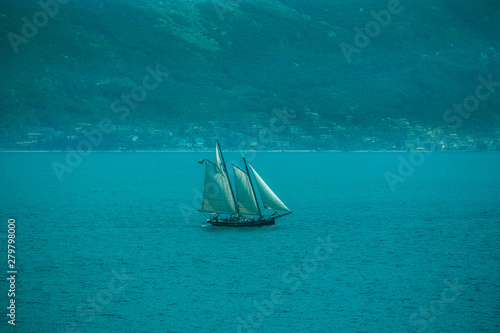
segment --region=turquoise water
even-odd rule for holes
[[[391,191],[384,176],[386,170],[398,174],[398,153],[257,153],[246,156],[254,167],[294,213],[278,221],[275,227],[236,229],[205,226],[203,215],[196,213],[203,182],[203,167],[196,163],[201,158],[211,158],[214,153],[92,153],[59,183],[51,167],[52,160],[64,162],[65,153],[1,153],[0,157],[1,191],[1,250],[6,252],[7,219],[16,218],[16,262],[18,270],[16,289],[16,331],[21,332],[454,332],[500,332],[500,199],[500,154],[465,153],[429,155],[415,170]],[[1,308],[6,308],[8,283],[1,285]],[[6,315],[2,314],[2,332],[9,328]],[[0,267],[5,273],[7,261],[1,260]],[[239,156],[227,153],[226,162]]]

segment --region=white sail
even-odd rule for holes
[[[216,144],[216,163],[217,167],[220,172],[225,173],[224,170],[220,156],[221,152],[219,150],[219,146],[220,145]]]
[[[236,193],[239,211],[242,213],[260,215],[260,213],[254,192],[253,191],[249,176],[247,173],[235,166],[233,166],[235,183]]]
[[[213,162],[206,160],[205,164],[206,166],[205,181],[202,208],[203,210],[215,212],[220,212],[237,213],[237,209],[233,198],[229,181],[224,172],[216,166]]]
[[[253,174],[256,181],[256,184],[259,190],[260,195],[262,199],[264,207],[268,209],[284,211],[290,211],[290,209],[284,205],[284,204],[269,187],[264,181],[257,173],[249,163],[248,165]]]

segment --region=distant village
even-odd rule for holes
[[[64,129],[48,127],[35,127],[13,132],[4,131],[0,136],[0,151],[65,151],[69,150],[118,151],[201,151],[214,149],[215,141],[219,140],[226,150],[311,151],[464,151],[468,152],[483,151],[500,151],[500,128],[496,128],[489,134],[463,134],[451,126],[430,128],[417,121],[411,122],[407,119],[382,119],[369,127],[357,125],[353,115],[347,115],[339,123],[326,120],[319,114],[306,109],[299,118],[294,111],[278,110],[248,122],[223,122],[214,120],[201,123],[194,122],[183,124],[171,123],[139,126],[130,124],[111,124],[108,131],[102,131],[98,124],[78,123]]]

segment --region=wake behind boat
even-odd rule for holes
[[[233,166],[236,197],[231,184],[221,149],[217,139],[216,146],[216,163],[204,159],[198,162],[205,165],[205,180],[202,207],[200,211],[212,213],[206,221],[215,226],[244,227],[257,226],[274,225],[276,219],[292,213],[288,207],[282,202],[257,173],[243,156],[244,170],[234,165]],[[259,203],[254,185],[254,181],[258,190],[262,204],[265,209],[274,210],[274,213],[267,215],[263,214]],[[287,212],[280,214],[276,212],[281,211]]]

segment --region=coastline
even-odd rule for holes
[[[227,150],[228,153],[410,153],[419,152],[428,154],[433,153],[494,153],[498,151],[440,151],[418,150],[406,151],[408,150],[329,150]],[[90,152],[92,153],[212,153],[216,151],[212,149],[202,150],[170,149],[167,149],[165,150],[98,150]],[[0,150],[0,153],[68,153],[73,151],[61,150]]]

